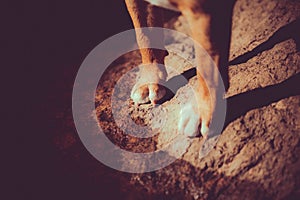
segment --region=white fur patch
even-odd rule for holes
[[[161,7],[171,10],[180,12],[179,11],[179,10],[167,0],[144,0],[148,2],[149,2],[149,3],[159,7]]]
[[[193,105],[189,104],[188,104],[184,106],[180,112],[178,127],[179,133],[181,133],[189,137],[194,137],[198,135],[199,133],[198,127],[199,125],[200,120],[200,116],[195,108],[193,108]]]

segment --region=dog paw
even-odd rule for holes
[[[197,136],[201,133],[203,137],[207,137],[208,132],[209,128],[208,129],[209,123],[209,119],[207,119],[207,113],[201,113],[201,110],[199,110],[198,105],[196,105],[192,103],[189,103],[182,107],[179,114],[180,114],[178,125],[178,129],[180,134],[183,134],[189,137],[193,137]]]
[[[140,70],[134,86],[131,92],[131,98],[135,104],[139,105],[140,104],[151,103],[155,105],[166,93],[166,91],[163,85],[164,85],[166,78],[166,71],[164,66],[159,64],[146,64],[148,65],[144,65],[140,66]]]

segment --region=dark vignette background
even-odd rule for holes
[[[4,51],[3,58],[8,63],[2,66],[6,73],[11,75],[3,78],[5,88],[6,100],[3,112],[4,118],[3,125],[7,126],[2,136],[9,136],[9,142],[5,142],[5,156],[3,181],[5,186],[2,191],[1,199],[90,199],[122,198],[122,194],[119,190],[120,183],[111,177],[104,175],[102,180],[94,180],[103,184],[95,186],[92,179],[87,181],[81,174],[75,173],[86,169],[75,169],[81,166],[74,166],[73,171],[69,173],[66,158],[53,144],[53,139],[51,135],[59,122],[55,118],[55,110],[71,110],[71,89],[77,72],[83,60],[93,48],[107,38],[122,31],[132,28],[131,21],[122,0],[43,0],[23,1],[2,1],[1,23],[2,29],[1,45]],[[82,149],[88,159],[93,160],[86,150]],[[98,161],[94,160],[94,165],[101,165]],[[115,173],[112,169],[110,173]]]

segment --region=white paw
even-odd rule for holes
[[[180,112],[178,127],[179,133],[185,135],[189,137],[193,137],[197,136],[201,133],[204,137],[207,137],[208,131],[209,130],[207,121],[201,117],[201,113],[200,113],[198,108],[197,105],[191,104],[193,103],[189,103],[183,107]],[[199,128],[201,122],[201,128],[199,133]]]
[[[153,104],[156,104],[166,93],[165,88],[160,85],[157,83],[146,83],[142,85],[135,85],[135,86],[132,91],[131,96],[131,98],[135,104],[142,104],[150,102]]]
[[[159,64],[152,64],[150,65],[140,66],[140,70],[139,75],[133,88],[131,92],[131,98],[136,105],[147,103],[150,102],[155,105],[166,93],[166,91],[163,85],[165,83],[166,73],[164,66]]]

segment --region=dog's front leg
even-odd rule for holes
[[[193,40],[200,45],[195,45],[197,69],[198,87],[195,92],[196,102],[188,102],[187,104],[182,110],[179,122],[179,131],[189,136],[196,136],[198,133],[199,126],[201,134],[206,138],[209,133],[209,126],[216,114],[218,103],[223,97],[224,93],[221,89],[222,83],[227,91],[229,85],[228,74],[228,66],[227,68],[231,31],[231,20],[233,4],[234,1],[210,0],[191,0],[181,4],[178,2],[179,8],[187,20],[191,28]],[[220,77],[221,73],[222,80]]]
[[[131,17],[134,26],[136,30],[136,37],[139,48],[140,46],[140,51],[142,59],[142,65],[140,66],[139,73],[136,83],[132,90],[131,95],[132,100],[137,104],[140,104],[150,102],[154,104],[159,100],[165,95],[165,90],[162,85],[165,81],[167,76],[165,67],[163,66],[164,62],[164,59],[167,54],[166,50],[156,49],[149,48],[152,46],[157,46],[154,44],[163,44],[164,39],[163,36],[163,31],[159,34],[156,33],[155,37],[148,37],[143,31],[142,27],[163,27],[163,19],[161,10],[141,0],[125,0],[127,8]]]

